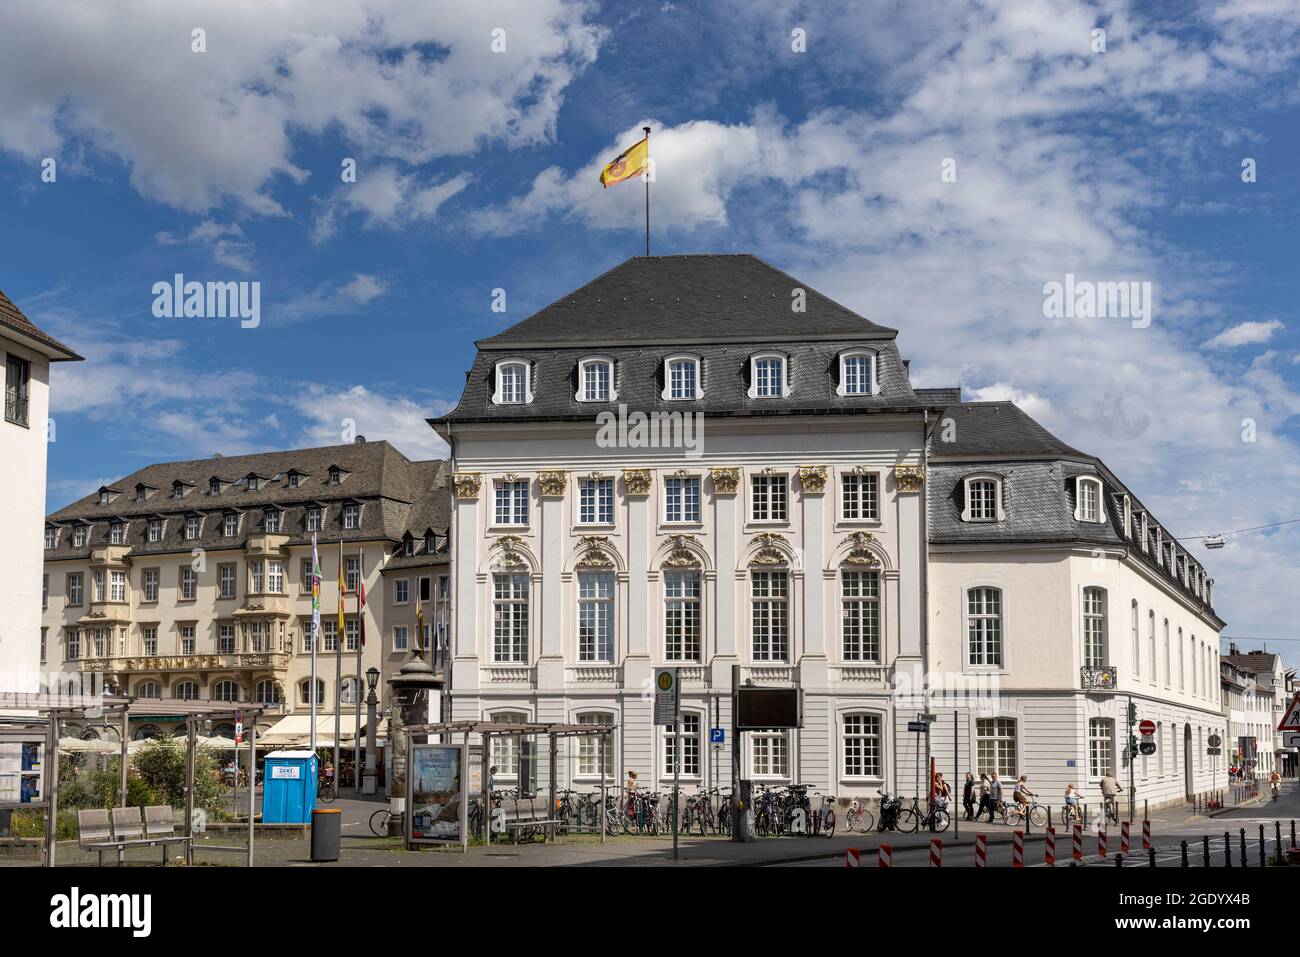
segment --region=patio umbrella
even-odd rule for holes
[[[217,750],[227,751],[234,750],[243,747],[230,738],[222,736],[214,736],[200,740],[202,745]]]
[[[115,742],[93,739],[84,739],[66,736],[59,739],[59,750],[69,752],[120,753],[120,744]]]

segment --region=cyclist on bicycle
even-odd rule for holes
[[[1073,784],[1068,784],[1064,793],[1064,798],[1066,806],[1069,810],[1071,815],[1077,814],[1080,797],[1078,792]]]
[[[1269,774],[1268,780],[1272,794],[1272,798],[1276,800],[1279,794],[1281,778],[1278,771],[1274,769]]]
[[[1013,790],[1013,797],[1018,804],[1022,805],[1027,814],[1030,803],[1032,799],[1036,796],[1028,787],[1027,782],[1027,775],[1022,774],[1019,778]]]

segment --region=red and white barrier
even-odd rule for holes
[[[892,863],[893,849],[891,845],[885,844],[881,844],[878,849],[878,867],[884,868],[887,867],[892,867]]]
[[[1107,832],[1103,827],[1097,831],[1097,839],[1098,853],[1101,858],[1106,858],[1108,854],[1107,836]]]
[[[1072,838],[1072,856],[1075,861],[1081,861],[1083,858],[1083,829],[1082,824],[1074,824]]]
[[[1024,842],[1024,832],[1019,830],[1013,831],[1012,852],[1012,868],[1023,868]]]
[[[1120,848],[1120,852],[1125,855],[1128,855],[1130,847],[1130,827],[1129,822],[1125,821],[1121,823]]]
[[[981,832],[975,835],[975,867],[980,868],[985,867],[987,863],[987,836]]]
[[[851,868],[855,868],[860,866],[860,849],[856,848],[846,848],[846,853],[845,866]]]
[[[1144,819],[1142,828],[1143,850],[1150,850],[1152,846],[1151,841],[1151,824],[1149,819]]]
[[[933,838],[930,843],[930,867],[942,867],[942,858],[943,844],[942,839],[937,838]]]
[[[1050,867],[1054,867],[1055,861],[1055,851],[1056,843],[1054,827],[1050,826],[1045,828],[1045,864]]]

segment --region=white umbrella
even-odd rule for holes
[[[80,752],[111,753],[120,752],[120,744],[109,741],[93,739],[84,739],[66,736],[59,739],[59,750],[67,752]]]

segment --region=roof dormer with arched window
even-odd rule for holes
[[[580,360],[577,369],[577,385],[574,400],[581,402],[602,402],[613,401],[617,399],[614,377],[615,364],[613,358],[601,355],[587,357]]]
[[[529,405],[533,400],[532,378],[530,364],[525,360],[518,358],[506,358],[496,362],[494,368],[494,389],[492,402],[497,405]]]
[[[835,391],[837,396],[847,397],[875,395],[879,390],[877,371],[877,354],[874,350],[854,348],[841,352],[838,357],[838,379]]]

